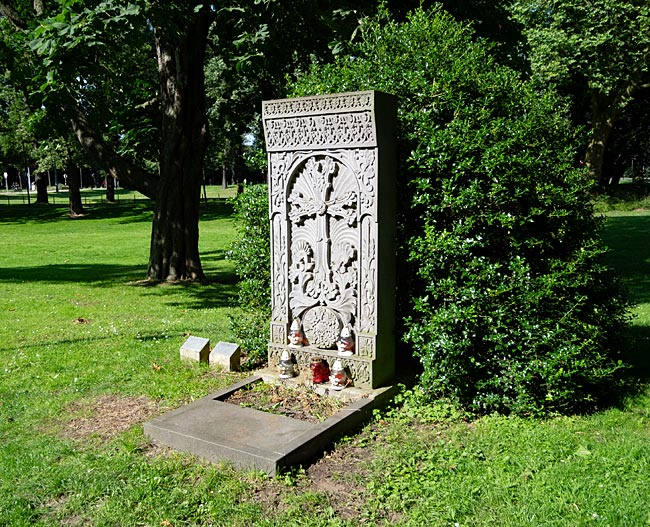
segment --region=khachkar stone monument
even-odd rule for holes
[[[396,100],[394,96],[374,91],[358,92],[263,102],[263,122],[268,155],[271,235],[272,294],[272,315],[268,364],[277,366],[286,350],[302,370],[308,369],[314,357],[323,357],[331,367],[338,358],[355,386],[376,388],[389,383],[394,376],[395,362],[394,313],[395,283],[395,151]]]

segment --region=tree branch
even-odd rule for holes
[[[21,30],[26,30],[28,27],[27,22],[24,20],[10,3],[6,1],[0,1],[0,15],[6,18],[16,29]]]
[[[82,146],[89,154],[96,163],[108,171],[111,176],[115,177],[123,184],[140,192],[151,199],[157,199],[159,179],[134,166],[116,152],[109,143],[104,140],[88,121],[86,116],[78,104],[71,102],[69,108],[72,116],[71,121],[73,130]]]

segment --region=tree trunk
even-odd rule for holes
[[[591,136],[587,148],[585,156],[585,163],[588,169],[590,177],[599,184],[602,188],[606,188],[609,176],[603,172],[605,154],[608,141],[612,130],[619,113],[617,106],[613,97],[600,94],[592,94],[592,117]]]
[[[198,248],[200,194],[203,172],[203,163],[208,137],[204,88],[204,61],[208,30],[212,20],[212,13],[205,9],[172,27],[156,28],[156,47],[161,88],[161,104],[163,115],[161,132],[160,179],[158,196],[153,220],[148,275],[149,279],[171,281],[204,279]]]
[[[106,189],[106,198],[107,202],[111,203],[115,203],[115,182],[114,178],[110,175],[106,175],[105,179]]]
[[[73,163],[68,163],[66,168],[67,180],[69,195],[69,213],[72,218],[75,218],[84,215],[84,210],[81,197],[80,188],[80,179],[78,173],[78,169]]]
[[[34,174],[34,182],[36,187],[37,195],[36,199],[36,203],[41,204],[47,204],[49,203],[47,187],[48,187],[48,178],[46,173],[39,172]]]

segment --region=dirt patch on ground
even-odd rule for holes
[[[318,506],[324,511],[331,508],[337,518],[344,520],[357,519],[364,514],[368,497],[363,475],[368,473],[366,467],[372,458],[369,450],[351,445],[345,445],[336,448],[311,465],[302,473],[288,477],[289,484],[281,476],[275,479],[256,480],[252,483],[253,491],[252,500],[270,511],[284,511],[292,500],[291,496],[309,492],[318,494]]]
[[[69,499],[68,495],[63,494],[44,503],[44,504],[50,511],[46,518],[46,522],[51,525],[58,525],[61,527],[84,527],[92,524],[80,514],[73,514],[61,519],[56,518],[58,514],[65,506]]]
[[[260,382],[248,386],[238,390],[228,397],[225,402],[285,416],[314,423],[322,422],[346,405],[337,399],[320,395],[313,391],[301,388],[288,387]]]
[[[364,521],[369,515],[369,502],[373,497],[367,486],[370,479],[376,442],[384,442],[381,424],[374,423],[367,426],[361,434],[349,440],[338,444],[299,474],[289,478],[294,483],[288,486],[281,476],[275,479],[253,481],[253,500],[264,505],[269,510],[281,511],[287,508],[292,496],[309,492],[317,494],[320,508],[324,511],[330,509],[337,518],[346,521]],[[400,521],[401,515],[393,511],[376,510],[376,503],[372,520],[392,524]]]
[[[60,435],[68,439],[79,440],[94,437],[104,440],[112,439],[132,426],[147,420],[158,412],[157,404],[146,397],[130,397],[107,394],[91,400],[77,401],[68,406],[65,410],[67,417],[59,421]]]
[[[369,449],[350,444],[337,447],[308,468],[306,472],[306,479],[300,486],[313,492],[321,493],[327,497],[328,504],[334,511],[337,517],[343,520],[359,518],[364,512],[367,495],[365,476],[369,473],[367,466],[373,458]]]

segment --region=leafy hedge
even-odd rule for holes
[[[235,270],[239,278],[239,302],[243,312],[231,318],[231,330],[248,356],[249,365],[253,365],[266,359],[269,329],[271,299],[270,284],[270,228],[268,216],[268,191],[266,185],[250,185],[244,187],[242,192],[233,200],[235,217],[239,225],[239,237],[229,252],[229,257],[235,261]]]
[[[438,10],[415,10],[403,24],[383,17],[362,24],[362,38],[351,54],[332,65],[316,65],[297,80],[292,89],[295,96],[373,89],[394,93],[399,99],[399,128],[402,258],[410,264],[409,282],[403,281],[399,293],[406,308],[404,340],[424,365],[420,383],[429,396],[451,396],[471,411],[531,415],[578,411],[593,407],[614,388],[624,365],[619,361],[621,333],[627,322],[627,306],[616,280],[600,261],[603,251],[599,236],[600,223],[590,205],[591,186],[582,170],[574,169],[576,135],[566,118],[567,110],[553,90],[538,91],[514,72],[493,62],[485,45],[471,41],[471,30]]]

